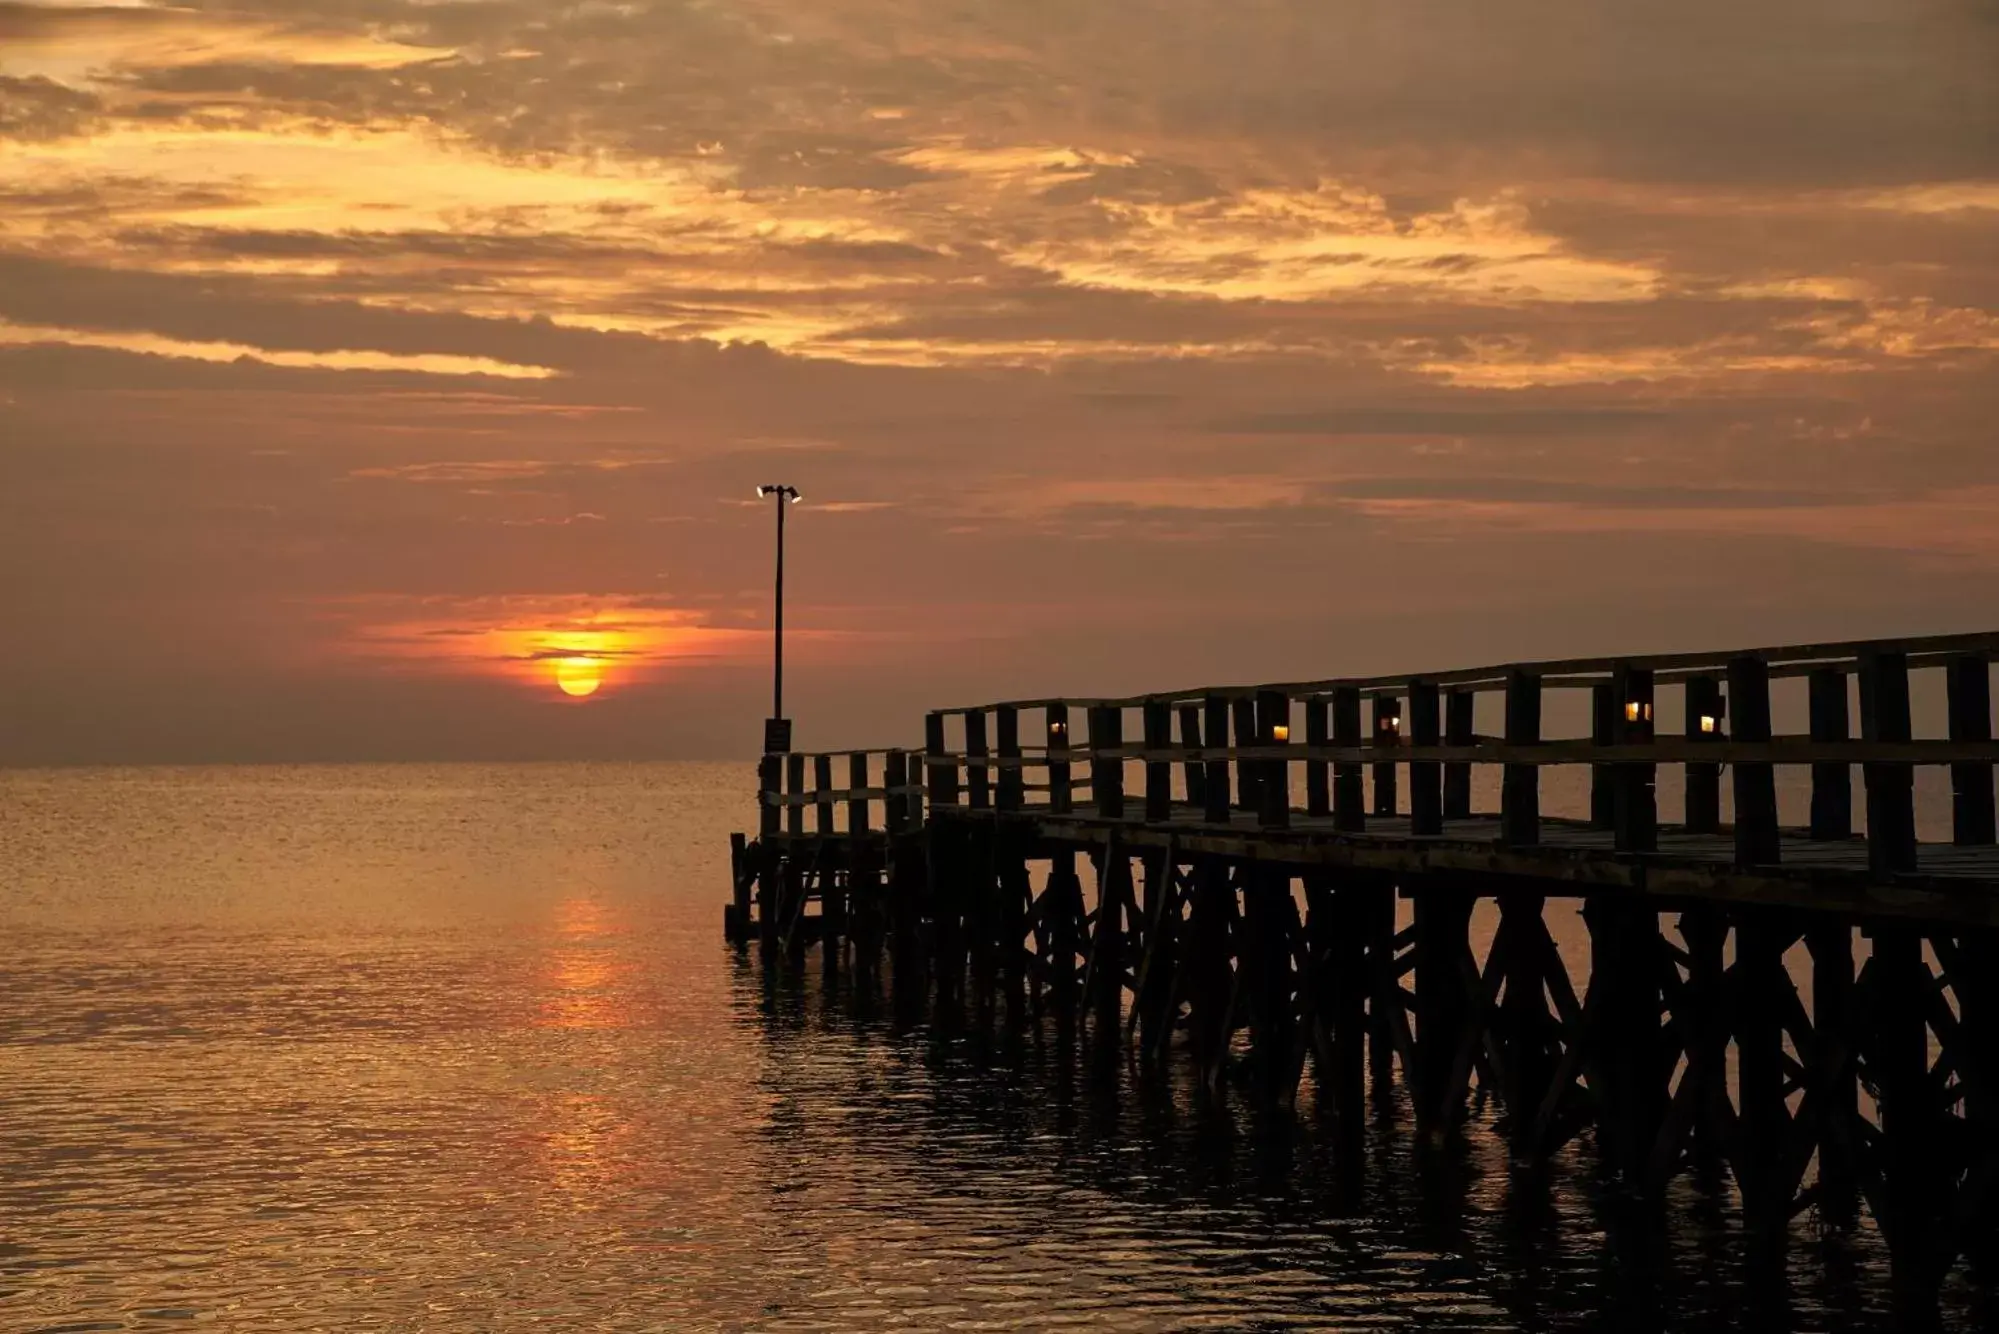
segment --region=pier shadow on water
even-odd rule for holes
[[[1799,1217],[1781,1251],[1746,1246],[1727,1172],[1708,1166],[1676,1179],[1666,1200],[1646,1205],[1620,1192],[1587,1133],[1540,1167],[1511,1161],[1492,1106],[1477,1105],[1461,1134],[1419,1145],[1401,1087],[1370,1090],[1374,1116],[1360,1145],[1332,1133],[1308,1075],[1292,1111],[1256,1112],[1240,1087],[1207,1097],[1182,1060],[1144,1069],[1126,1046],[1064,1032],[1051,1020],[1015,1035],[971,1021],[948,1029],[912,1020],[919,1007],[897,1003],[894,980],[825,969],[816,948],[800,963],[764,965],[750,952],[736,958],[734,1011],[762,1042],[761,1087],[771,1103],[762,1165],[775,1210],[800,1220],[772,1241],[767,1312],[774,1328],[988,1328],[1747,1331],[1993,1328],[1991,1290],[1960,1271],[1944,1286],[1940,1325],[1895,1316],[1886,1246],[1869,1223],[1822,1236],[1814,1215]]]

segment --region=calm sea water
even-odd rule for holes
[[[1419,1161],[1402,1133],[1383,1131],[1364,1171],[1339,1171],[1302,1118],[1275,1126],[1202,1112],[1182,1089],[1155,1095],[1049,1047],[1000,1054],[890,1026],[834,999],[818,969],[773,980],[720,943],[729,831],[751,819],[747,766],[326,767],[0,773],[0,1330],[432,1330],[1549,1329],[1870,1329],[1886,1324],[1882,1255],[1866,1233],[1823,1254],[1802,1230],[1787,1291],[1737,1271],[1723,1186],[1686,1180],[1663,1232],[1628,1222],[1579,1146],[1542,1176],[1513,1172],[1488,1134]]]

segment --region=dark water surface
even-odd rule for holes
[[[1490,1134],[1419,1161],[1403,1132],[1384,1131],[1364,1171],[1336,1170],[1305,1116],[1276,1127],[1201,1112],[1183,1088],[1145,1095],[1123,1074],[1044,1046],[991,1054],[834,1005],[819,971],[773,981],[720,944],[729,830],[750,819],[748,766],[663,765],[74,770],[0,775],[0,1330],[312,1330],[1182,1330],[1868,1329],[1886,1327],[1884,1259],[1868,1233],[1823,1252],[1801,1219],[1788,1289],[1744,1277],[1722,1185],[1683,1181],[1662,1231],[1628,1223],[1595,1184],[1586,1143],[1539,1176],[1513,1172]]]

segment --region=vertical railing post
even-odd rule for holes
[[[1145,785],[1144,798],[1145,820],[1161,822],[1171,819],[1172,801],[1172,763],[1166,756],[1171,748],[1172,713],[1169,705],[1163,700],[1147,700],[1143,706],[1142,721],[1144,747],[1148,753],[1144,763]]]
[[[1024,774],[1019,729],[1018,708],[1004,704],[995,709],[996,746],[998,762],[996,781],[996,807],[1002,811],[1018,811],[1024,804]]]
[[[902,790],[908,784],[905,753],[900,750],[889,750],[885,757],[883,784],[886,793],[884,801],[884,827],[890,835],[902,833],[909,827],[908,810],[908,795]]]
[[[1117,753],[1122,748],[1122,709],[1112,705],[1093,705],[1088,712],[1088,743],[1091,767],[1091,789],[1096,812],[1100,817],[1114,819],[1123,817],[1123,757]]]
[[[836,807],[831,794],[834,790],[832,756],[827,753],[813,756],[813,782],[815,801],[815,832],[825,838],[835,834]]]
[[[1732,767],[1735,814],[1735,862],[1742,867],[1777,864],[1781,857],[1774,766],[1767,763],[1737,763]],[[1768,665],[1760,658],[1747,654],[1731,660],[1727,665],[1728,707],[1733,720],[1733,740],[1746,743],[1767,743],[1773,738]]]
[[[1260,827],[1272,829],[1288,829],[1290,811],[1289,762],[1277,756],[1259,763],[1258,818]],[[1256,745],[1272,749],[1289,747],[1289,696],[1279,690],[1259,690],[1254,699],[1256,719]]]
[[[1402,715],[1399,699],[1393,695],[1375,695],[1373,703],[1373,745],[1390,754],[1399,745],[1402,734]],[[1374,796],[1373,812],[1376,816],[1389,817],[1397,815],[1398,803],[1397,761],[1377,759],[1373,767]]]
[[[1593,745],[1600,747],[1613,745],[1617,729],[1617,704],[1613,682],[1599,681],[1591,686],[1591,740]],[[1615,824],[1615,779],[1611,766],[1599,762],[1591,764],[1591,788],[1590,825],[1593,830],[1612,830]]]
[[[1721,767],[1716,763],[1688,762],[1685,768],[1684,826],[1689,833],[1719,834],[1721,829],[1720,781]],[[1683,734],[1690,743],[1713,744],[1722,740],[1723,696],[1719,679],[1711,675],[1698,675],[1688,679],[1685,685],[1685,718]]]
[[[782,767],[783,757],[777,754],[765,754],[759,761],[759,830],[760,838],[769,839],[780,832],[782,809]]]
[[[1209,695],[1204,698],[1204,749],[1211,755],[1206,764],[1204,818],[1208,823],[1226,824],[1230,822],[1231,798],[1231,781],[1230,762],[1225,755],[1213,755],[1216,750],[1226,750],[1230,743],[1230,720],[1228,699],[1219,695]]]
[[[1532,847],[1539,843],[1539,765],[1511,762],[1503,766],[1501,797],[1501,841],[1509,847]],[[1539,675],[1516,668],[1507,672],[1505,700],[1504,741],[1507,746],[1538,746],[1542,737],[1542,684]]]
[[[800,752],[790,752],[785,756],[787,797],[786,812],[786,825],[788,833],[795,836],[803,836],[805,823],[806,769],[806,755]]]
[[[1813,763],[1811,773],[1810,837],[1815,840],[1829,841],[1849,839],[1853,832],[1851,765],[1843,761]],[[1813,669],[1808,678],[1809,738],[1814,743],[1841,743],[1851,739],[1847,674],[1840,668]]]
[[[1914,819],[1912,764],[1876,761],[1863,766],[1867,808],[1867,834],[1870,869],[1881,877],[1917,870],[1917,847]],[[1907,655],[1898,651],[1869,649],[1859,656],[1862,741],[1887,743],[1908,742],[1912,737]]]
[[[990,754],[986,712],[982,709],[966,711],[964,718],[968,805],[970,809],[980,810],[989,809],[991,802],[990,768],[986,761]]]
[[[1416,835],[1440,835],[1443,828],[1442,770],[1435,760],[1412,760],[1409,765],[1411,832]],[[1416,681],[1409,684],[1407,733],[1413,747],[1435,747],[1442,743],[1441,693],[1434,682]]]
[[[1335,762],[1333,782],[1333,810],[1336,829],[1343,832],[1362,832],[1365,827],[1366,815],[1364,767],[1360,761]],[[1362,694],[1357,687],[1344,686],[1334,688],[1331,704],[1333,744],[1339,747],[1361,747],[1363,743]]]
[[[1329,763],[1322,759],[1308,759],[1305,763],[1306,785],[1306,813],[1313,817],[1328,817],[1332,811]],[[1307,698],[1305,705],[1306,744],[1308,748],[1323,748],[1331,743],[1329,702],[1323,695]]]
[[[925,753],[924,762],[928,800],[931,808],[956,805],[958,798],[958,772],[956,760],[947,755],[945,713],[933,712],[926,715]]]
[[[849,756],[848,784],[850,791],[848,802],[848,832],[853,835],[866,835],[870,830],[869,799],[865,793],[869,786],[870,768],[867,752],[857,751]]]
[[[1654,852],[1657,846],[1656,764],[1627,761],[1615,765],[1614,848],[1620,852]],[[1649,745],[1655,738],[1655,683],[1652,671],[1620,663],[1613,673],[1612,687],[1617,709],[1613,734],[1619,745]]]
[[[1073,800],[1070,726],[1068,705],[1057,703],[1046,706],[1046,724],[1048,755],[1049,810],[1056,814],[1067,814],[1073,811]]]
[[[1184,756],[1183,765],[1183,778],[1187,803],[1204,812],[1206,804],[1206,770],[1204,762],[1197,757],[1202,745],[1201,706],[1185,702],[1178,707],[1179,729],[1179,744]]]
[[[1238,749],[1255,746],[1257,742],[1256,703],[1252,695],[1238,695],[1230,700],[1232,721],[1233,745]],[[1261,770],[1257,763],[1238,759],[1235,765],[1237,808],[1255,815],[1260,809]]]
[[[1476,744],[1475,721],[1475,693],[1469,688],[1460,687],[1446,691],[1445,698],[1444,742],[1453,747],[1470,747]],[[1443,767],[1443,820],[1448,821],[1469,819],[1472,814],[1472,764],[1467,761],[1451,761]]]
[[[1949,658],[1946,668],[1949,728],[1949,739],[1956,742],[1986,742],[1992,740],[1991,687],[1988,660],[1983,654],[1965,654]],[[1951,764],[1953,803],[1953,842],[1960,846],[1987,846],[1999,841],[1999,833],[1995,833],[1994,766],[1988,761],[1964,761]]]

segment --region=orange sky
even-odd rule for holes
[[[1992,627],[1999,612],[1999,25],[1977,0],[1628,6],[1353,0],[687,0],[615,5],[385,0],[100,5],[0,2],[0,619],[0,761],[747,754],[767,705],[769,522],[756,483],[795,482],[790,695],[802,745],[914,741],[924,706],[988,697],[1298,678],[1534,656]]]

